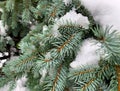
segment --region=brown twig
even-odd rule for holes
[[[117,75],[118,87],[118,91],[120,91],[120,65],[116,65],[116,71]]]

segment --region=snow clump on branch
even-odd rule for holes
[[[91,38],[87,39],[84,41],[83,42],[81,47],[80,48],[80,52],[79,50],[75,59],[71,64],[70,62],[70,66],[73,68],[78,68],[82,66],[90,65],[94,65],[98,66],[99,60],[100,62],[101,53],[100,52],[102,51],[98,50],[101,48],[101,43],[97,43],[97,40]]]
[[[73,10],[71,10],[68,12],[63,16],[59,19],[57,19],[53,27],[53,35],[56,37],[60,36],[60,34],[58,30],[59,27],[62,26],[71,24],[75,26],[81,26],[83,28],[88,29],[89,27],[90,21],[89,23],[88,17],[84,16],[80,13],[77,14],[74,8]]]

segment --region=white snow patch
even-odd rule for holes
[[[97,65],[98,65],[98,63],[100,60],[100,52],[99,54],[98,49],[102,48],[101,47],[101,43],[97,43],[96,41],[98,40],[92,39],[85,39],[87,40],[83,41],[82,46],[80,48],[80,52],[79,50],[75,59],[71,64],[70,62],[70,66],[73,68],[77,68],[83,66],[90,65],[94,65],[92,64]]]
[[[9,85],[5,85],[4,87],[0,88],[0,91],[9,91]]]
[[[52,35],[55,37],[60,37],[61,35],[58,30],[59,27],[58,24],[54,24],[52,31]]]
[[[0,12],[3,12],[3,10],[4,9],[0,8]]]
[[[0,57],[2,57],[2,53],[0,53]]]
[[[118,30],[119,34],[120,32],[120,17],[119,19],[120,15],[120,7],[119,3],[120,5],[120,0],[80,0],[82,5],[84,5],[90,12],[94,18],[94,20],[104,28],[107,26],[113,26],[111,30],[111,31],[116,30]]]
[[[22,79],[17,80],[16,84],[17,82],[17,84],[16,88],[12,91],[29,91],[27,87],[25,87],[25,86],[27,79],[25,76],[21,78]]]
[[[0,68],[4,67],[3,66],[2,62],[1,64],[0,62]]]
[[[40,75],[42,76],[40,80],[40,83],[43,83],[45,78],[47,74],[47,70],[45,68],[41,70],[40,71]]]
[[[64,5],[68,5],[72,3],[72,0],[64,0],[62,1],[66,4]]]
[[[27,79],[24,75],[23,77],[17,80],[16,83],[16,88],[12,91],[29,91],[29,90],[26,86],[25,88],[25,84],[27,80]],[[5,85],[4,87],[0,88],[0,91],[9,91],[9,85]]]
[[[46,25],[44,25],[43,28],[42,32],[43,30],[43,34],[47,34],[46,33],[48,30],[48,26]]]
[[[3,21],[1,19],[0,21],[0,35],[5,36],[6,35],[6,31],[5,31],[7,28],[8,27],[3,25]]]

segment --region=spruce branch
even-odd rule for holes
[[[99,41],[100,43],[101,41],[102,47],[106,53],[106,55],[107,53],[109,57],[114,56],[118,56],[119,58],[120,54],[120,50],[119,52],[120,48],[120,41],[119,36],[116,30],[111,31],[111,27],[106,27],[106,29],[102,29],[101,27],[95,27],[97,28],[93,29],[92,30],[95,36]]]
[[[15,66],[17,67],[27,63],[34,59],[35,57],[36,59],[36,56],[32,56],[30,57],[29,57],[23,60],[21,60],[21,62],[16,64]]]
[[[62,63],[58,69],[57,74],[54,81],[53,82],[53,86],[52,91],[56,91],[55,90],[57,83],[57,82],[59,78],[62,67],[63,64]]]
[[[115,74],[110,71],[115,69],[107,62],[107,63],[101,66],[102,67],[97,67],[89,68],[89,66],[85,67],[81,67],[81,69],[79,68],[80,69],[70,70],[69,76],[69,80],[74,81],[74,84],[77,84],[74,86],[77,91],[78,88],[78,91],[80,90],[84,91],[88,91],[89,88],[90,91],[93,90],[91,91],[96,91],[96,89],[100,87],[101,89],[100,85],[101,87],[101,84],[105,82],[105,79],[109,79]],[[92,80],[92,84],[91,82],[91,79],[93,79],[95,80]]]
[[[15,4],[15,0],[8,0],[6,4],[6,9],[9,11],[13,11],[13,10],[15,7],[14,8]]]
[[[69,42],[70,44],[70,42],[74,37],[74,35],[70,36],[70,38],[68,40],[63,43],[63,45],[62,45],[59,47],[58,47],[57,51],[60,52]]]
[[[46,78],[45,85],[46,83],[45,87],[47,88],[44,88],[44,91],[48,90],[51,91],[63,91],[65,89],[67,76],[66,69],[65,65],[63,63],[58,66],[54,68],[58,69],[53,71],[55,72],[50,76],[49,75],[47,80]],[[50,74],[51,74],[51,73],[50,72]]]
[[[82,26],[77,25],[77,26],[74,24],[68,22],[68,24],[66,25],[60,25],[59,29],[58,29],[61,35],[65,36],[69,36],[75,33],[77,33],[81,32],[82,33],[83,32],[84,33],[88,31],[87,29],[82,28]],[[63,22],[64,24],[64,21]]]
[[[84,68],[83,67],[76,69],[71,69],[69,75],[69,80],[71,80],[75,82],[76,83],[80,81],[85,81],[91,78],[95,77],[95,69],[93,68],[89,68],[89,66]]]
[[[79,72],[76,72],[75,71],[74,76],[79,75],[86,74],[84,73],[89,73],[95,70],[93,69],[89,69],[91,70],[87,70]]]
[[[87,91],[88,86],[92,84],[93,81],[94,83],[95,79],[91,79],[90,81],[85,84],[82,88],[83,91]]]
[[[55,53],[56,51],[56,57],[57,55],[60,59],[65,57],[67,56],[71,56],[76,52],[76,48],[77,48],[80,46],[81,42],[82,32],[77,32],[79,33],[75,33],[71,35],[67,36],[62,36],[57,40],[59,41],[53,44],[57,47],[54,51]]]

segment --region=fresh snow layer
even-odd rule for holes
[[[75,59],[70,65],[72,68],[77,68],[83,66],[90,65],[94,65],[92,64],[97,65],[98,65],[98,63],[100,60],[100,54],[98,50],[101,48],[101,44],[100,43],[96,43],[96,40],[92,39],[85,39],[87,40],[83,41],[82,46],[80,48],[80,52],[79,50]]]
[[[68,12],[56,22],[58,23],[56,24],[60,25],[64,25],[73,24],[77,26],[80,26],[87,29],[89,28],[89,24],[90,24],[88,20],[88,17],[84,16],[80,13],[77,14],[74,8],[73,10],[72,10]]]
[[[107,26],[111,26],[109,27],[113,26],[111,30],[118,30],[119,33],[120,31],[120,17],[119,19],[120,15],[120,7],[119,3],[120,5],[120,0],[80,0],[82,5],[84,5],[92,15],[94,18],[94,20],[104,28]]]

